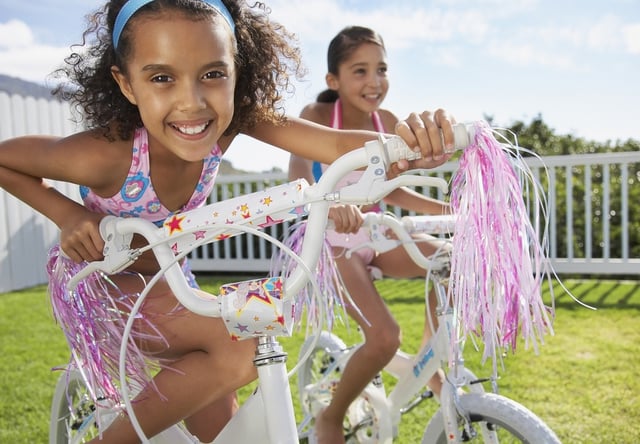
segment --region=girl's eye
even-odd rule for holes
[[[225,72],[216,70],[217,71],[210,71],[206,73],[203,77],[205,79],[214,79],[227,77]]]
[[[165,83],[170,81],[171,79],[171,77],[167,75],[162,74],[160,75],[156,75],[151,78],[151,81],[155,83]]]

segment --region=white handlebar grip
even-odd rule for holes
[[[382,139],[387,151],[390,162],[396,162],[401,159],[412,160],[420,159],[422,156],[419,151],[413,151],[398,135],[388,139]],[[472,142],[475,137],[474,123],[459,123],[452,126],[454,137],[454,147],[453,151],[446,151],[449,153],[467,148]]]
[[[466,149],[472,142],[475,137],[474,125],[471,123],[459,123],[452,126],[454,137],[454,146],[453,151]],[[443,137],[442,134],[441,132],[441,137]]]

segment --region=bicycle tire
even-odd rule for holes
[[[556,435],[539,417],[522,405],[506,397],[490,393],[470,393],[462,395],[459,399],[461,408],[468,413],[473,427],[477,434],[471,437],[464,433],[464,442],[480,443],[485,442],[547,444],[560,444],[560,441]],[[422,444],[446,444],[447,440],[444,428],[444,422],[441,409],[439,409],[429,422],[423,435]],[[487,441],[483,438],[482,427],[486,427],[496,431],[497,440]],[[462,431],[462,419],[459,423]]]
[[[319,336],[314,344],[315,337],[307,338],[300,350],[299,355],[299,360],[304,360],[301,365],[297,375],[298,392],[301,405],[305,414],[308,415],[315,413],[314,408],[311,404],[312,400],[308,396],[308,387],[326,377],[326,370],[334,363],[337,356],[347,348],[344,342],[337,336],[327,331],[321,331]],[[335,378],[336,382],[340,378],[341,369],[336,367],[335,372],[336,374]],[[308,352],[309,354],[307,359],[303,359]],[[309,353],[309,347],[313,347],[313,350]]]
[[[67,370],[58,379],[52,400],[49,430],[49,444],[84,443],[99,435],[96,419],[96,409],[81,373],[76,370]]]
[[[312,337],[301,347],[300,358],[301,360],[312,345],[314,347],[309,356],[303,363],[298,374],[298,391],[302,408],[308,424],[312,425],[312,421],[307,420],[316,414],[318,410],[329,403],[333,387],[339,382],[343,370],[339,366],[334,367],[335,361],[341,353],[345,353],[347,347],[338,336],[323,330],[314,346]],[[371,444],[389,440],[392,435],[392,427],[385,400],[384,394],[380,392],[381,389],[370,384],[363,392],[350,406],[345,416],[344,423],[345,440],[349,444]],[[299,435],[304,440],[308,436],[309,430],[302,430]],[[330,368],[332,373],[326,374]]]

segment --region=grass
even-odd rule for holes
[[[565,283],[573,295],[599,309],[594,311],[582,307],[572,300],[559,286],[555,286],[556,302],[555,336],[548,336],[538,355],[520,346],[516,354],[507,356],[500,380],[501,393],[517,400],[535,412],[553,428],[565,444],[632,444],[640,439],[640,282],[626,281],[570,280]],[[63,336],[52,318],[45,287],[34,288],[0,295],[0,443],[47,443],[50,401],[58,374],[50,369],[67,362],[68,354]],[[420,281],[404,281],[382,280],[377,284],[403,328],[404,348],[411,352],[421,335],[423,302]],[[400,427],[399,443],[418,443],[428,418],[435,408],[435,403],[426,401],[404,417]],[[282,341],[290,355],[290,365],[294,364],[303,338],[301,333]],[[480,354],[470,351],[466,354],[467,364],[481,376],[490,373],[488,366],[480,366]],[[201,279],[203,286],[214,291],[221,282],[208,277]],[[353,340],[356,333],[339,327],[338,333]],[[225,282],[234,281],[233,277],[225,277]],[[295,395],[295,380],[291,387]]]

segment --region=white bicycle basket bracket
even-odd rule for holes
[[[222,317],[233,341],[260,336],[290,336],[293,329],[293,304],[291,300],[283,300],[283,283],[281,277],[273,277],[245,281],[223,285],[220,289],[220,305]]]

